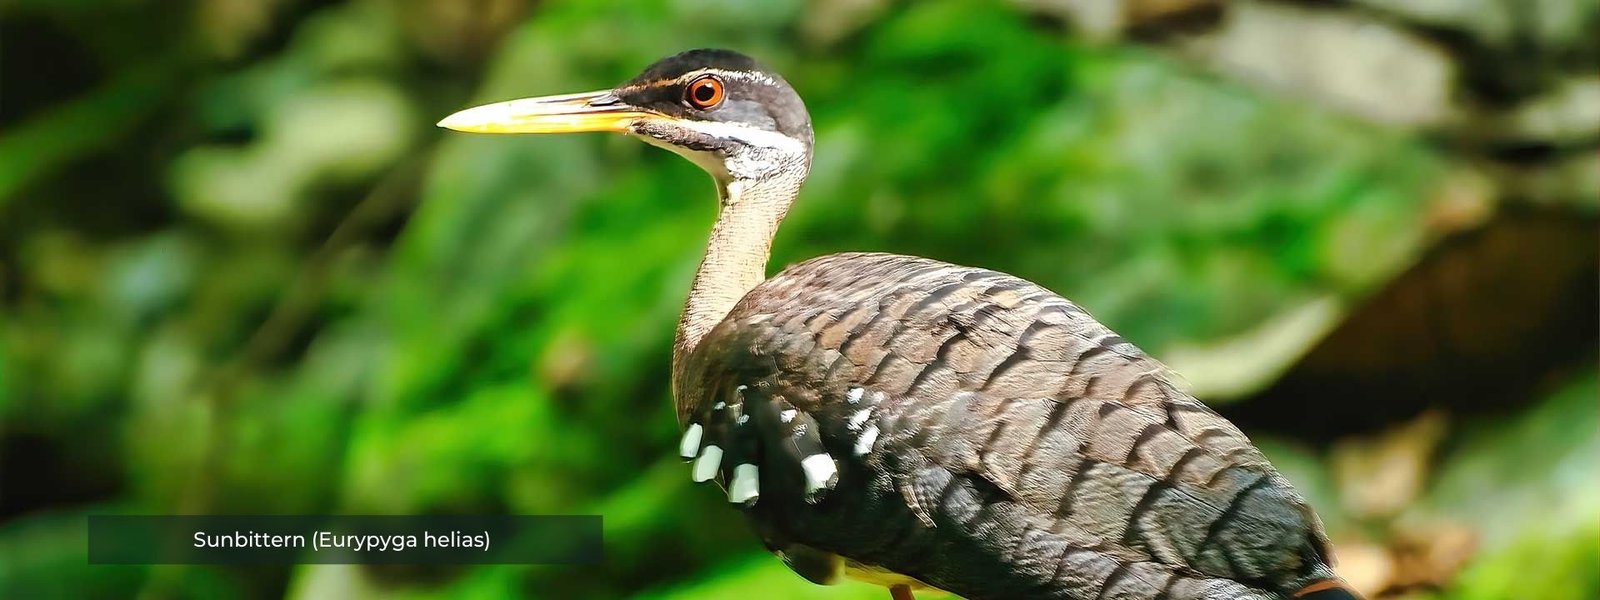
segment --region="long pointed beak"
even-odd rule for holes
[[[441,127],[463,132],[507,134],[524,133],[621,132],[628,132],[631,125],[638,120],[661,116],[621,101],[608,90],[592,92],[511,100],[469,108],[450,115],[436,124]]]

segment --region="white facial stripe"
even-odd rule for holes
[[[674,126],[692,130],[712,137],[736,139],[747,145],[771,148],[788,153],[804,154],[805,149],[801,142],[781,133],[726,122],[685,120],[674,120]]]
[[[768,75],[761,73],[737,71],[730,71],[712,68],[707,68],[688,73],[678,80],[685,83],[705,74],[712,74],[728,80],[736,80],[771,85],[777,85],[776,81]]]
[[[721,158],[710,152],[695,151],[684,147],[674,145],[650,135],[636,134],[635,137],[647,143],[672,152],[686,158],[709,173],[719,181],[725,181],[729,179],[729,174]]]
[[[616,92],[625,92],[664,87],[670,87],[687,85],[696,79],[708,74],[715,75],[725,80],[732,80],[755,83],[766,85],[778,85],[777,81],[770,76],[760,73],[733,71],[711,68],[688,72],[674,79],[654,81],[616,88]]]
[[[632,134],[648,143],[669,150],[686,158],[709,173],[716,180],[726,185],[741,179],[758,179],[771,174],[777,169],[805,161],[808,153],[804,142],[777,132],[735,123],[663,117],[642,119],[632,126]],[[678,138],[687,133],[712,139],[729,141],[739,150],[727,154],[670,143],[664,137]]]

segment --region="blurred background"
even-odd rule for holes
[[[1059,291],[1183,374],[1195,393],[1237,421],[1321,512],[1335,541],[1342,573],[1374,598],[1592,599],[1600,595],[1600,432],[1596,359],[1600,154],[1600,6],[1596,0],[1046,0],[978,1],[489,0],[0,0],[0,596],[188,598],[884,598],[880,587],[812,587],[767,555],[715,489],[692,485],[677,458],[668,384],[671,334],[715,209],[709,179],[689,162],[622,136],[476,137],[435,130],[436,119],[473,103],[612,86],[661,56],[695,47],[735,47],[781,70],[808,101],[818,133],[814,174],[776,242],[773,267],[845,249],[901,252],[1007,271]],[[599,513],[605,517],[607,562],[598,568],[92,567],[85,564],[85,514],[96,513]]]

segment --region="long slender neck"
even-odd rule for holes
[[[765,279],[773,236],[797,194],[804,176],[803,172],[779,172],[763,179],[734,179],[718,183],[720,206],[705,254],[692,282],[684,312],[677,328],[673,352],[674,371],[715,325],[722,321],[740,299]]]

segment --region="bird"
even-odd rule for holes
[[[1055,292],[1013,275],[913,256],[860,252],[832,254],[799,262],[767,277],[772,242],[811,168],[814,140],[810,116],[799,94],[781,75],[735,50],[697,49],[662,58],[614,89],[511,100],[464,109],[438,122],[442,128],[479,134],[619,132],[683,156],[712,175],[719,208],[673,338],[671,384],[681,436],[678,449],[694,483],[716,482],[770,552],[806,581],[829,585],[847,577],[885,586],[895,600],[910,599],[916,590],[941,591],[967,598],[1349,600],[1361,597],[1333,570],[1330,544],[1316,512],[1237,427],[1182,389],[1171,370]]]

